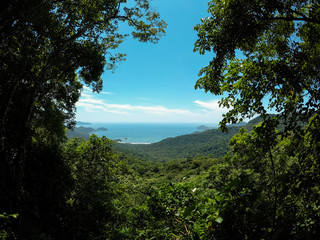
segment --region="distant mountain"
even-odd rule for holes
[[[249,131],[251,131],[254,125],[256,125],[264,120],[263,119],[261,116],[258,116],[247,123],[244,127],[245,128]],[[277,130],[280,131],[284,131],[287,126],[288,126],[288,122],[285,119],[281,118],[279,120],[279,125],[277,126]],[[297,121],[297,124],[301,127],[305,126],[307,122]],[[267,117],[271,119],[272,118],[276,116],[276,114],[268,114]]]
[[[246,125],[248,123],[244,122],[239,122],[241,123],[237,123],[229,125],[229,127],[242,127]]]
[[[191,134],[184,135],[172,138],[168,138],[156,143],[148,144],[150,145],[120,143],[116,146],[119,151],[138,156],[149,160],[165,162],[174,159],[192,157],[199,155],[213,156],[217,158],[222,157],[229,151],[229,140],[243,127],[250,131],[251,131],[253,126],[264,120],[260,117],[257,117],[246,123],[235,124],[228,126],[228,133],[223,133],[218,129],[211,129],[203,125],[198,127],[197,130],[202,131]]]
[[[100,127],[95,130],[96,131],[107,131],[109,129],[102,127]]]
[[[76,127],[73,129],[67,131],[67,138],[72,138],[76,137],[86,139],[84,140],[88,140],[90,136],[91,133],[95,131],[95,129],[94,128],[79,126],[81,127]]]
[[[196,126],[196,131],[199,132],[201,132],[212,129],[212,127],[208,127],[204,125],[202,125],[197,127]]]
[[[196,127],[196,132],[194,133],[198,133],[212,129],[216,129],[219,127],[210,127],[203,125]],[[248,123],[244,122],[239,123],[233,124],[228,125],[228,127],[241,127],[246,125]]]
[[[243,127],[249,131],[251,131],[254,125],[256,125],[264,120],[263,119],[261,116],[257,116],[259,117],[256,117],[251,120],[246,124]],[[274,114],[270,114],[268,115],[270,118],[277,115]]]
[[[90,127],[86,127],[80,126],[81,127],[76,127],[73,129],[67,131],[67,138],[72,138],[76,137],[86,139],[84,140],[88,140],[89,139],[91,134],[98,131],[106,131],[109,129],[102,127],[95,129]]]

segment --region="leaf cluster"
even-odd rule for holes
[[[195,86],[197,88],[201,88],[214,94],[224,95],[219,104],[230,109],[221,122],[222,130],[226,130],[227,124],[241,121],[245,118],[254,116],[256,114],[265,116],[268,110],[276,110],[281,118],[285,119],[288,124],[287,129],[296,129],[298,120],[307,122],[310,117],[319,110],[319,75],[318,66],[319,46],[318,42],[319,24],[319,6],[316,2],[304,1],[255,1],[247,0],[239,1],[231,0],[225,1],[215,0],[209,2],[208,7],[209,18],[202,19],[195,29],[198,33],[198,39],[195,43],[195,50],[201,54],[212,51],[216,54],[211,62],[199,72],[200,77]],[[264,101],[270,101],[265,106]]]

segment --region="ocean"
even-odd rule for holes
[[[84,124],[78,123],[77,126],[91,127],[92,128],[97,129],[102,127],[108,130],[104,130],[93,132],[100,137],[105,136],[110,139],[115,140],[119,140],[123,143],[140,144],[148,144],[161,141],[162,140],[170,137],[174,137],[182,135],[189,134],[199,131],[197,127],[204,125],[211,128],[216,128],[219,126],[216,124],[186,123],[96,123]]]

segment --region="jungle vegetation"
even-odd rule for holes
[[[118,22],[126,22],[135,29],[132,35],[139,40],[155,43],[165,32],[165,24],[158,13],[151,10],[148,0],[135,0],[135,7],[130,7],[125,0],[96,0],[88,2],[83,0],[48,1],[44,0],[15,0],[0,2],[0,239],[39,239],[43,240],[62,239],[251,239],[317,239],[320,235],[320,118],[319,108],[320,8],[318,1],[264,0],[208,0],[208,17],[195,27],[198,35],[194,50],[202,54],[210,50],[216,54],[213,60],[200,71],[196,87],[217,95],[226,94],[220,105],[231,108],[220,124],[220,130],[229,133],[233,131],[228,125],[259,114],[263,120],[249,129],[240,128],[229,141],[229,149],[225,155],[217,158],[212,155],[181,156],[162,162],[147,160],[119,151],[112,140],[94,135],[87,140],[76,138],[66,139],[66,128],[74,125],[75,104],[79,98],[83,84],[99,92],[102,86],[101,74],[105,68],[112,70],[125,55],[115,53],[124,36],[118,30]],[[268,115],[268,108],[275,109],[280,114]],[[236,52],[242,52],[243,57],[238,58]],[[286,125],[279,130],[280,121]],[[269,105],[262,104],[267,97]]]

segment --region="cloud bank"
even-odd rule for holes
[[[193,101],[195,107],[191,109],[173,108],[161,105],[157,105],[153,106],[147,105],[121,104],[110,103],[105,99],[99,99],[97,95],[92,93],[89,89],[85,88],[80,99],[76,105],[77,107],[77,119],[82,121],[97,122],[177,122],[212,123],[217,123],[222,119],[222,114],[227,110],[220,108],[217,100],[209,101],[208,102],[197,100]],[[113,93],[110,93],[109,96]]]

